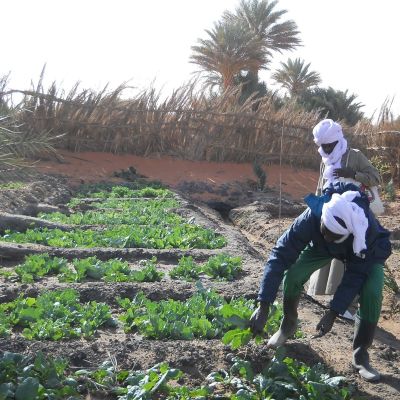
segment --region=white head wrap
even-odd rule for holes
[[[335,179],[333,175],[334,170],[341,167],[341,159],[347,148],[347,142],[343,135],[341,125],[335,122],[331,119],[324,119],[315,126],[313,130],[314,142],[319,146],[318,151],[322,158],[322,160],[325,165],[324,178],[327,180],[326,185],[332,183]],[[324,152],[321,146],[323,144],[328,144],[336,141],[338,141],[332,152],[328,154]]]
[[[348,191],[340,195],[341,194],[333,193],[331,200],[323,205],[321,219],[327,229],[336,234],[345,235],[353,234],[353,250],[355,254],[360,254],[362,250],[366,250],[366,232],[368,228],[368,220],[362,208],[352,201],[356,197],[360,197],[360,193],[356,191]],[[344,221],[346,228],[339,224],[337,220],[333,217],[338,217]]]

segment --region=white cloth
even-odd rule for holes
[[[343,135],[341,125],[330,119],[324,119],[315,126],[313,130],[314,142],[319,146],[318,151],[322,158],[322,160],[325,165],[323,177],[326,181],[324,187],[335,181],[336,179],[333,174],[334,170],[341,167],[341,159],[347,148],[347,142]],[[321,146],[321,145],[335,142],[338,141],[333,150],[330,154],[325,153]]]
[[[343,134],[341,125],[335,122],[331,119],[324,119],[317,124],[313,129],[314,142],[319,146],[323,144],[327,144],[332,143],[343,138]]]
[[[340,195],[341,194],[333,193],[331,200],[323,205],[321,219],[327,229],[336,234],[345,235],[353,234],[353,250],[355,254],[360,255],[361,251],[366,249],[366,241],[365,239],[368,226],[368,220],[362,208],[352,201],[355,197],[359,197],[360,193],[356,191],[348,191]],[[333,217],[338,217],[344,221],[346,228],[339,224],[337,220]]]

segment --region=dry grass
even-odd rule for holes
[[[374,157],[382,163],[389,165],[390,174],[389,179],[397,180],[400,188],[400,116],[396,120],[391,111],[391,102],[388,98],[382,106],[378,116],[377,122],[373,124],[370,120],[365,120],[359,123],[355,128],[353,135],[355,142],[360,143],[365,147],[366,154],[370,157]]]
[[[8,96],[18,94],[24,97],[18,105],[20,123],[29,131],[51,132],[55,135],[66,135],[57,143],[57,147],[75,151],[106,151],[144,155],[157,153],[174,155],[186,159],[225,161],[252,161],[256,158],[260,161],[279,161],[282,137],[283,163],[299,162],[305,165],[315,165],[319,163],[318,156],[313,147],[310,130],[317,120],[317,115],[300,111],[294,107],[288,106],[276,111],[272,98],[266,98],[258,103],[257,111],[253,111],[256,102],[250,100],[242,105],[238,104],[239,90],[231,90],[218,97],[207,97],[195,90],[195,84],[191,83],[178,89],[167,99],[161,100],[159,93],[152,88],[139,92],[134,98],[124,99],[122,95],[126,87],[121,86],[110,92],[105,89],[99,93],[86,90],[80,91],[77,84],[67,93],[58,90],[54,83],[45,94],[40,84],[33,91],[9,90],[0,92],[0,99],[7,100]]]
[[[127,86],[123,85],[109,92],[106,88],[97,93],[90,90],[80,90],[78,83],[68,92],[59,90],[55,83],[45,92],[42,86],[42,76],[37,86],[30,91],[8,90],[0,84],[0,102],[9,102],[10,97],[18,93],[23,98],[16,107],[18,111],[18,119],[28,132],[50,132],[54,135],[64,135],[57,143],[57,147],[75,151],[110,151],[116,153],[130,153],[144,156],[155,153],[173,155],[183,159],[218,161],[251,162],[279,162],[314,167],[319,165],[320,159],[312,139],[311,130],[319,119],[317,113],[308,113],[291,104],[277,110],[270,96],[257,101],[250,99],[241,106],[238,100],[240,93],[238,88],[227,91],[219,96],[206,96],[199,90],[195,82],[182,86],[164,100],[154,88],[145,89],[129,99],[123,96]],[[375,126],[367,120],[351,130],[344,128],[351,144],[365,151],[369,147],[393,147],[379,137],[389,138],[389,134],[379,134]]]

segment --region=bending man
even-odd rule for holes
[[[305,200],[309,206],[293,223],[289,229],[279,238],[267,261],[258,296],[259,306],[252,316],[250,322],[253,333],[261,333],[266,323],[270,304],[275,300],[279,286],[283,278],[283,303],[284,315],[280,328],[269,340],[268,346],[276,347],[282,344],[295,333],[297,321],[297,309],[303,286],[312,273],[325,265],[334,258],[342,260],[346,266],[343,278],[330,304],[330,309],[323,317],[317,326],[322,334],[329,332],[337,316],[345,311],[358,293],[360,306],[356,319],[353,346],[353,365],[364,379],[374,381],[380,378],[380,374],[369,365],[368,349],[372,344],[381,309],[383,284],[383,264],[391,253],[391,245],[389,239],[389,232],[381,226],[369,209],[369,203],[366,195],[355,190],[343,192],[344,186],[337,185],[336,190],[343,194],[327,190],[324,196],[310,196]],[[355,185],[347,185],[346,188],[356,189]]]

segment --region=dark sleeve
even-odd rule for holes
[[[371,265],[361,260],[361,262],[355,263],[349,263],[345,265],[345,271],[341,282],[338,287],[330,304],[330,308],[342,315],[348,308],[356,296],[360,291],[369,274]]]
[[[301,252],[310,242],[312,238],[312,232],[315,227],[315,217],[311,214],[310,209],[307,209],[297,218],[291,226],[278,240],[271,252],[265,267],[263,276],[257,300],[272,303],[275,299],[284,274],[284,271],[294,264]]]
[[[373,216],[373,212],[368,211],[369,227],[367,233],[367,245],[368,249],[365,253],[366,258],[362,259],[353,254],[346,264],[343,278],[335,293],[333,299],[330,304],[331,308],[341,314],[345,312],[357,294],[360,292],[363,285],[367,279],[373,265],[378,263],[384,265],[385,261],[391,254],[391,244],[389,238],[390,233],[380,225],[379,221]],[[360,202],[365,200],[359,197],[357,204],[364,206]]]

